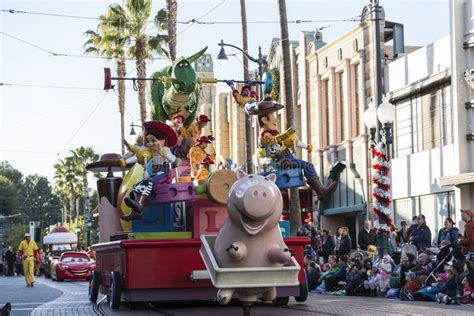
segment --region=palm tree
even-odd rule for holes
[[[168,56],[168,53],[164,46],[169,40],[168,35],[161,34],[167,27],[167,13],[165,9],[158,11],[154,19],[154,25],[156,29],[156,35],[152,36],[147,34],[147,27],[151,12],[151,0],[126,0],[125,9],[115,3],[108,8],[114,11],[114,16],[108,21],[112,27],[117,28],[124,29],[127,35],[127,41],[130,46],[128,53],[135,59],[138,78],[146,78],[146,64],[147,60],[152,59],[154,53]],[[143,80],[138,80],[138,96],[140,108],[140,116],[143,124],[147,119],[147,113],[146,82]]]
[[[289,40],[287,19],[286,6],[286,0],[279,0],[280,27],[281,29],[281,41],[283,60],[284,86],[287,128],[294,126],[294,116],[291,81],[291,66],[290,59]],[[301,225],[301,214],[298,188],[291,188],[289,194],[289,205],[291,229],[291,234],[296,235],[298,229]]]
[[[252,152],[251,139],[252,135],[251,130],[251,119],[250,115],[245,115],[245,129],[246,151],[246,162],[247,172],[250,173],[252,172]],[[240,0],[241,10],[242,37],[243,39],[243,51],[248,54],[248,43],[247,28],[246,5],[245,0]],[[243,72],[244,80],[249,80],[249,72],[248,67],[249,69],[248,62],[249,64],[248,58],[244,53],[243,56]]]
[[[173,62],[176,58],[176,54],[177,40],[176,36],[177,30],[177,0],[166,0],[168,16],[167,24],[169,39],[169,50],[170,58]]]
[[[93,147],[85,147],[81,146],[74,150],[69,151],[72,155],[71,159],[74,166],[75,171],[76,175],[80,177],[82,181],[83,192],[86,193],[88,186],[88,182],[86,166],[91,163],[96,161],[99,159],[99,155],[95,153]],[[93,174],[97,177],[99,175]]]
[[[72,160],[69,157],[64,160],[60,160],[60,162],[54,165],[55,172],[54,177],[55,183],[54,188],[54,192],[60,195],[63,204],[69,203],[69,212],[70,220],[72,221],[73,214],[75,214],[76,208],[77,193],[81,191],[81,184],[76,172],[74,165]],[[65,220],[67,223],[67,213],[65,216]]]
[[[97,31],[89,30],[84,33],[88,38],[84,45],[85,54],[93,54],[109,58],[115,60],[117,65],[117,76],[123,79],[126,75],[125,52],[125,47],[127,43],[127,39],[124,28],[113,28],[108,21],[115,19],[115,11],[109,8],[105,16],[104,15],[100,16],[100,21],[97,27]],[[125,111],[125,95],[126,89],[124,80],[118,80],[118,99],[121,127],[121,146],[122,156],[125,152],[125,125],[124,121]]]

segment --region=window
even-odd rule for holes
[[[337,74],[339,90],[338,88],[338,92],[339,107],[338,105],[339,118],[338,122],[340,130],[340,134],[338,140],[340,142],[344,141],[345,137],[345,120],[344,99],[344,84],[343,86],[344,78],[344,72],[341,72]]]
[[[326,57],[328,56],[324,57],[323,62],[323,66],[324,68],[328,68],[328,57]]]
[[[339,48],[337,52],[337,54],[338,60],[342,60],[343,56],[342,48]]]
[[[359,46],[358,39],[354,39],[353,44],[353,50],[356,52],[360,51],[359,50]]]
[[[396,156],[398,157],[443,146],[453,142],[452,107],[450,103],[450,86],[446,85],[433,90],[413,96],[409,99],[406,99],[396,105],[396,115],[394,131],[396,143]]]
[[[359,74],[360,68],[359,64],[353,65],[354,69],[354,81],[353,79],[354,85],[353,89],[354,93],[354,109],[353,113],[354,117],[354,121],[355,123],[353,133],[353,137],[357,137],[359,135],[360,125],[360,112],[359,105],[360,107],[359,98],[360,97],[359,90]]]
[[[450,191],[448,192],[444,192],[394,200],[394,224],[398,227],[400,227],[400,221],[406,221],[407,223],[411,223],[412,217],[415,215],[421,214],[425,215],[427,226],[430,228],[433,240],[437,238],[436,234],[443,226],[444,221],[448,216],[454,219],[454,191]]]
[[[321,123],[323,126],[324,131],[323,134],[323,146],[326,147],[330,145],[329,122],[329,80],[325,80],[324,82],[323,80],[323,90],[324,88],[322,104],[323,104],[323,113],[324,117]]]

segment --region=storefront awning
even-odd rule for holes
[[[472,173],[463,173],[456,175],[440,177],[439,179],[441,181],[439,182],[441,186],[457,186],[465,184],[474,184],[474,172],[470,172]]]
[[[347,164],[347,166],[343,173],[341,174],[337,189],[329,198],[321,202],[318,210],[321,216],[328,216],[356,212],[364,212],[366,209],[366,205],[365,196],[363,188],[363,182],[358,172],[357,172],[355,164]]]

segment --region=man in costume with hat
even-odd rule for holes
[[[210,121],[209,117],[206,115],[202,114],[197,117],[197,119],[193,122],[192,122],[186,130],[187,137],[192,137],[196,139],[197,139],[202,136],[202,131]]]
[[[208,154],[207,155],[206,149],[207,147],[211,142],[207,136],[201,136],[197,141],[196,143],[191,149],[189,153],[189,157],[190,159],[192,176],[197,178],[197,174],[198,170],[197,168],[198,166]]]
[[[474,211],[469,209],[461,209],[462,219],[462,220],[466,222],[464,229],[464,233],[462,237],[458,240],[459,245],[461,246],[461,250],[464,255],[465,255],[471,252],[474,252],[474,220],[473,222]]]
[[[226,82],[232,90],[232,94],[236,102],[239,106],[243,106],[248,103],[256,102],[257,96],[256,92],[254,91],[252,87],[254,82],[249,80],[242,86],[240,94],[236,88],[235,88],[233,80],[227,80]]]
[[[319,199],[324,199],[335,190],[340,173],[344,170],[345,165],[341,163],[336,164],[331,170],[327,184],[323,185],[320,180],[312,163],[300,159],[296,159],[290,150],[287,145],[283,146],[285,141],[295,132],[293,127],[281,134],[278,130],[278,121],[276,112],[285,106],[275,103],[269,100],[264,100],[246,108],[248,115],[257,115],[259,125],[261,129],[260,138],[260,148],[271,148],[271,158],[279,162],[281,168],[290,167],[292,168],[297,167],[302,169],[307,182],[312,189],[317,193]],[[298,147],[306,148],[311,151],[312,146],[299,142]]]
[[[142,197],[146,197],[150,195],[155,183],[171,183],[171,178],[169,174],[170,165],[177,159],[169,149],[177,144],[177,136],[174,130],[166,124],[159,121],[149,121],[144,123],[145,137],[145,148],[136,146],[130,146],[130,150],[136,155],[125,160],[120,160],[123,168],[129,163],[138,163],[142,164],[145,170],[144,179],[135,184],[128,197],[124,199],[126,205],[133,209],[131,213],[121,218],[125,220],[139,219],[141,216],[142,202]]]
[[[20,243],[18,248],[19,250],[19,255],[21,259],[22,257],[24,271],[25,281],[27,286],[34,286],[34,280],[35,282],[34,273],[35,256],[39,256],[39,249],[36,244],[34,240],[31,240],[31,236],[29,233],[25,233],[24,237],[25,239]]]

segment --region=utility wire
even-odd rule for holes
[[[210,10],[204,14],[196,20],[195,21],[197,22],[193,22],[176,35],[177,36],[179,36],[180,35],[193,26],[202,19],[211,13],[223,4],[224,4],[226,0],[224,0],[222,1]]]
[[[98,59],[102,59],[111,60],[115,58],[113,57],[98,56],[82,55],[74,54],[58,53],[44,48],[32,43],[19,38],[10,34],[0,31],[0,34],[2,34],[13,39],[40,50],[47,53],[51,56],[56,57],[70,57],[81,58]],[[161,59],[168,59],[165,57],[152,57],[150,58],[156,60]],[[123,58],[126,60],[135,60],[135,58]]]
[[[58,89],[66,89],[85,90],[102,90],[104,89],[96,88],[83,87],[65,86],[61,86],[41,85],[26,84],[8,83],[1,83],[0,81],[0,86],[28,87],[39,88]]]
[[[40,12],[24,11],[17,10],[11,9],[2,9],[0,12],[3,12],[13,14],[24,14],[46,16],[65,18],[81,19],[92,20],[97,20],[104,21],[99,18],[86,16],[82,16],[61,14]],[[312,20],[301,20],[303,19],[289,20],[288,23],[291,24],[316,23],[341,22],[357,22],[362,16],[360,15],[353,18],[343,19]],[[203,25],[224,24],[241,24],[241,21],[200,21],[204,16],[197,19],[193,18],[187,21],[177,21],[178,24],[192,24],[190,25],[199,24]],[[279,24],[281,21],[261,20],[262,21],[256,20],[258,21],[247,21],[247,24]],[[219,4],[210,11],[206,15],[215,10],[219,6],[226,0]],[[149,23],[154,23],[153,19],[146,22]],[[127,22],[134,22],[134,20],[127,20]]]
[[[76,131],[61,151],[62,152],[64,152],[67,147],[74,139],[80,131],[90,118],[96,111],[106,98],[108,94],[106,92],[103,97],[101,99],[96,105],[93,110],[89,114]]]

